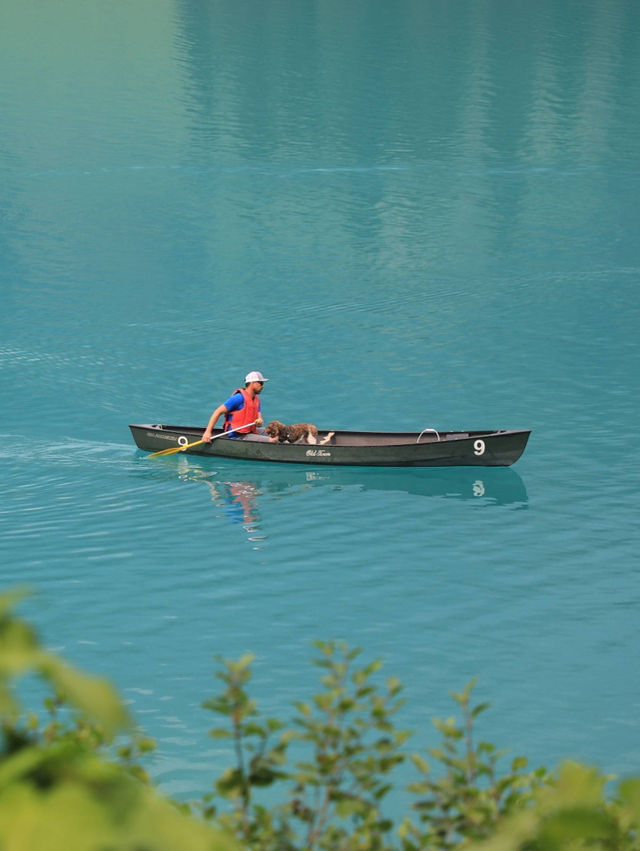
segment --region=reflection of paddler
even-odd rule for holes
[[[258,488],[252,482],[217,482],[207,482],[212,495],[212,501],[221,500],[225,503],[228,515],[233,523],[251,524],[259,522],[259,516],[257,512],[256,498],[259,494]]]
[[[243,511],[243,523],[253,523],[258,521],[259,517],[252,514],[256,506],[255,502],[258,492],[255,486],[248,482],[234,482],[229,485],[229,490],[234,504],[241,506]]]
[[[202,436],[202,441],[206,443],[211,442],[213,430],[218,419],[224,414],[224,431],[233,430],[233,434],[228,435],[232,439],[241,439],[269,441],[269,437],[259,432],[264,423],[260,411],[260,403],[259,396],[268,380],[259,372],[249,372],[245,378],[245,388],[236,390],[228,400],[217,408],[212,414],[207,427]]]

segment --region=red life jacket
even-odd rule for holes
[[[259,398],[257,395],[252,398],[246,390],[240,388],[233,393],[241,393],[244,400],[243,408],[237,411],[229,412],[225,415],[224,430],[234,429],[236,434],[251,433],[257,433],[257,428],[255,425],[242,428],[243,425],[252,423],[259,417]]]

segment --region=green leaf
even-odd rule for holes
[[[34,630],[26,624],[15,619],[4,619],[0,624],[0,676],[17,676],[29,670],[34,670],[37,666],[39,657],[42,651]]]
[[[528,759],[523,756],[519,756],[513,759],[511,767],[513,772],[516,772],[527,767]]]
[[[394,696],[398,693],[403,689],[403,685],[400,679],[396,677],[390,677],[387,681],[387,688],[391,696]]]
[[[347,799],[339,800],[336,804],[336,813],[342,818],[347,818],[356,815],[363,815],[366,811],[366,807],[363,802],[357,799]]]
[[[426,760],[418,754],[411,754],[411,760],[418,770],[422,773],[426,775],[430,773],[430,766],[427,760]]]
[[[262,737],[266,736],[265,731],[261,725],[257,723],[253,722],[248,722],[250,723],[245,723],[242,729],[242,734],[245,736],[255,736]]]
[[[640,828],[640,778],[632,778],[621,781],[619,785],[619,795],[624,808],[635,822],[636,829]]]
[[[234,796],[242,789],[244,784],[243,777],[240,771],[236,768],[225,771],[215,784],[217,791],[224,796]]]
[[[38,666],[42,673],[55,687],[58,691],[62,692],[72,705],[91,720],[100,724],[104,729],[107,736],[112,737],[119,730],[131,726],[131,720],[116,692],[106,680],[78,672],[63,661],[48,653],[41,653]]]
[[[30,590],[26,587],[22,587],[3,592],[0,596],[0,629],[1,627],[1,621],[7,617],[23,599],[31,595]]]

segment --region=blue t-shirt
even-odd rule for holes
[[[244,398],[242,393],[235,393],[223,404],[229,414],[230,413],[244,409]],[[238,438],[237,432],[234,432],[229,435],[229,438],[234,439]],[[260,402],[258,399],[258,410],[260,410]]]

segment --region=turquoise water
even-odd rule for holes
[[[229,756],[205,734],[213,721],[199,706],[215,689],[212,655],[256,652],[255,690],[268,712],[282,715],[313,687],[310,640],[335,637],[364,648],[405,681],[408,703],[400,721],[415,730],[414,747],[435,743],[430,718],[451,711],[447,693],[478,675],[478,697],[494,704],[481,733],[541,763],[574,756],[620,774],[640,769],[638,603],[640,245],[640,7],[635,0],[523,3],[404,0],[392,3],[169,1],[43,4],[29,0],[4,10],[0,31],[1,175],[0,326],[2,586],[27,584],[38,592],[22,609],[37,621],[47,643],[81,666],[111,677],[159,747],[150,769],[165,791],[187,798],[206,790]],[[203,423],[252,368],[272,378],[262,397],[266,419],[314,422],[322,427],[386,430],[532,428],[532,440],[513,469],[390,470],[284,468],[180,457],[149,460],[131,443],[129,422]]]

